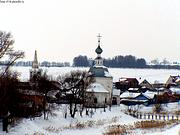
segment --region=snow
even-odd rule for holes
[[[134,98],[140,95],[142,93],[135,93],[127,91],[125,92],[123,92],[120,96],[120,98]]]
[[[8,135],[13,135],[26,134],[31,135],[35,133],[42,133],[46,135],[58,135],[56,134],[65,135],[71,135],[69,134],[78,135],[86,135],[84,134],[91,135],[101,135],[104,131],[105,133],[105,128],[110,124],[132,124],[137,121],[140,121],[137,119],[132,117],[121,112],[120,111],[120,107],[112,107],[110,112],[107,108],[105,113],[102,109],[97,109],[91,119],[91,117],[84,114],[82,119],[77,113],[77,115],[75,119],[68,117],[67,119],[63,118],[63,114],[59,111],[60,109],[56,111],[53,113],[57,116],[51,117],[49,117],[49,120],[44,120],[43,117],[37,118],[34,120],[27,119],[23,119],[20,124],[19,123],[16,127],[12,127]],[[71,123],[72,126],[78,123],[79,122],[84,123],[89,122],[91,121],[95,124],[91,127],[89,127],[82,129],[67,129],[64,127],[69,127]],[[113,119],[117,119],[117,122],[114,122]],[[101,125],[100,126],[95,123],[101,123]]]
[[[95,65],[92,67],[99,68],[108,68],[106,66],[100,65]]]
[[[94,113],[91,118],[90,114],[89,116],[85,115],[85,110],[83,113],[83,117],[80,117],[78,112],[74,119],[69,116],[65,119],[62,111],[65,106],[66,105],[57,106],[53,112],[53,116],[49,116],[49,120],[44,120],[43,117],[35,118],[35,120],[26,119],[22,119],[20,123],[14,127],[12,127],[7,135],[17,135],[22,134],[32,135],[35,133],[49,135],[80,135],[102,135],[105,131],[109,125],[116,125],[120,124],[121,125],[125,124],[128,125],[133,125],[135,121],[136,122],[140,120],[128,115],[122,112],[128,108],[124,105],[116,106],[111,107],[111,112],[108,107],[107,109],[106,107],[106,112],[103,111],[103,108],[97,109],[96,108],[96,113],[94,109],[93,108]],[[176,125],[176,126],[169,129],[163,129],[162,132],[158,131],[154,132],[153,131],[153,135],[172,135],[178,135],[180,129],[180,125]],[[177,103],[171,103],[166,106],[164,104],[163,108],[167,111],[171,112],[173,110],[178,110],[177,105],[179,104]],[[87,123],[90,122],[94,124],[92,126],[86,127],[82,129],[77,129],[76,127],[72,128],[68,128],[71,126],[72,127],[78,123]],[[140,111],[148,112],[152,111],[152,107],[141,106]],[[154,130],[152,129],[146,131],[146,134],[148,135],[152,134],[151,130]],[[142,133],[140,134],[145,134],[140,130],[137,134]],[[1,135],[2,131],[0,134]]]
[[[106,71],[104,72],[106,77],[112,77],[110,73]]]
[[[138,91],[140,89],[138,88],[130,88],[127,90],[132,91]]]
[[[170,89],[173,93],[180,94],[180,88],[176,87],[171,87]]]
[[[124,76],[128,78],[137,78],[139,82],[142,82],[145,78],[148,82],[153,83],[156,81],[157,81],[160,83],[165,83],[169,77],[170,75],[175,76],[179,75],[180,70],[173,70],[175,69],[170,70],[162,69],[139,69],[121,68],[108,68],[109,72],[113,77],[113,81],[119,81],[120,78]],[[53,78],[55,78],[59,75],[65,74],[73,70],[82,70],[89,71],[89,68],[85,68],[69,67],[49,67],[51,68],[45,67],[40,67],[44,70],[42,71],[47,71],[47,72],[49,75],[53,75]],[[19,71],[21,76],[20,77],[21,80],[28,80],[29,78],[29,70],[32,68],[30,67],[13,67],[14,70]]]
[[[83,117],[81,118],[78,113],[74,119],[69,116],[65,120],[63,112],[63,105],[61,105],[55,109],[51,117],[50,115],[48,120],[43,120],[43,116],[39,118],[35,118],[35,120],[26,119],[22,119],[15,127],[10,127],[9,133],[5,133],[0,130],[0,135],[18,135],[22,134],[23,135],[27,134],[28,135],[32,135],[36,133],[40,134],[51,135],[90,135],[102,135],[105,131],[108,126],[114,124],[121,124],[132,125],[139,120],[122,112],[128,108],[124,105],[116,106],[112,107],[110,112],[107,107],[106,112],[103,112],[103,108],[97,109],[92,118],[90,116],[86,116],[84,111]],[[145,79],[151,83],[157,81],[161,83],[165,83],[167,79],[168,79],[170,75],[175,76],[179,75],[179,70],[175,70],[153,69],[136,69],[108,68],[109,72],[113,77],[113,81],[118,81],[123,76],[133,78],[137,78],[140,82]],[[55,78],[59,75],[65,74],[73,70],[84,70],[88,72],[89,68],[55,67],[47,68],[43,67],[42,69],[47,71],[48,75],[53,75],[53,78]],[[153,132],[154,135],[180,135],[180,124],[169,129],[165,129],[161,132],[159,131]],[[32,67],[13,67],[12,69],[20,72],[20,79],[25,81],[29,79],[29,71]],[[95,123],[101,122],[103,125],[95,125],[91,127],[87,127],[82,129],[72,128],[74,129],[68,129],[69,125],[74,125],[79,122],[83,123],[91,121]],[[162,105],[164,111],[168,112],[179,111],[180,109],[180,105],[176,102]],[[147,106],[140,105],[140,111],[145,113],[146,112],[153,112],[153,106]],[[134,94],[126,93],[124,92],[121,96],[128,97],[126,96],[136,97],[140,93]],[[95,89],[98,90],[102,87],[98,84],[95,84]],[[147,96],[152,97],[154,93],[146,92]],[[149,135],[152,134],[151,129],[145,134]],[[118,121],[112,121],[115,117]]]
[[[156,92],[147,91],[144,93],[142,94],[144,95],[150,99],[153,99],[155,95],[155,94],[159,94]]]
[[[87,92],[94,92],[105,93],[109,93],[101,84],[97,83],[94,83],[89,86],[91,87],[87,89]]]
[[[180,76],[175,82],[177,83],[180,82]]]

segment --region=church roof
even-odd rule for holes
[[[103,51],[100,46],[99,44],[95,51],[97,54],[101,54]]]
[[[38,61],[37,58],[37,51],[35,49],[34,60],[32,63],[32,68],[34,69],[38,69],[39,67]]]
[[[108,67],[102,66],[94,66],[92,67],[91,67],[89,71],[92,75],[94,77],[112,77],[109,73],[108,69],[106,68]]]
[[[91,84],[89,88],[88,87],[87,92],[92,92],[105,93],[109,93],[104,87],[104,86],[98,83],[94,83],[92,84]]]

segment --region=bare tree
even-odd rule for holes
[[[19,80],[18,79],[18,75],[17,73],[8,71],[7,73],[6,71],[6,74],[0,77],[0,116],[4,116],[5,115],[9,112],[12,114],[17,110],[14,110],[15,104],[16,106],[18,96],[17,92],[17,88],[16,86]]]
[[[5,74],[8,70],[15,62],[17,60],[24,57],[24,52],[20,51],[15,51],[13,47],[14,42],[13,37],[9,31],[8,33],[6,32],[0,31],[0,59],[7,60],[7,63],[5,63],[5,69],[4,69],[2,74],[1,75],[1,76]]]
[[[72,118],[74,118],[77,111],[78,111],[78,107],[80,106],[79,110],[81,111],[80,114],[81,116],[81,113],[84,107],[85,103],[85,95],[87,87],[93,82],[93,80],[91,76],[90,76],[88,72],[84,71],[76,70],[78,71],[72,71],[69,73],[63,76],[59,76],[57,79],[57,80],[60,84],[61,85],[60,92],[64,94],[69,105],[69,111]]]
[[[36,81],[38,81],[34,83],[36,84],[37,82],[36,90],[42,93],[43,93],[44,97],[43,104],[44,118],[45,119],[49,117],[45,115],[48,113],[46,113],[47,109],[46,107],[47,101],[47,96],[48,92],[52,90],[53,86],[52,88],[52,81],[50,77],[48,76],[46,72],[41,72],[41,74],[37,76]]]
[[[17,60],[24,57],[24,52],[20,51],[15,51],[13,47],[14,41],[12,36],[11,33],[0,31],[0,60],[6,61],[6,62],[2,69],[1,67],[0,78],[0,112],[2,112],[3,114],[7,114],[7,112],[12,110],[13,108],[12,106],[16,103],[17,99],[16,101],[17,92],[16,94],[17,87],[16,87],[18,80],[18,74],[14,72],[14,73],[9,70],[9,69],[15,62]]]

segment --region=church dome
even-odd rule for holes
[[[100,46],[99,44],[95,51],[97,54],[101,54],[103,51]]]

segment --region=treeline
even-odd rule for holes
[[[135,56],[129,55],[124,56],[118,55],[120,56],[116,56],[112,58],[104,59],[104,62],[103,62],[105,66],[109,67],[120,68],[142,68],[159,69],[180,69],[180,66],[178,65],[170,65],[163,63],[165,64],[160,64],[148,65],[145,59],[143,58],[136,58]],[[80,56],[75,57],[73,60],[73,66],[78,67],[89,67],[94,65],[94,60],[89,58],[86,56],[78,55]]]
[[[119,55],[121,56],[116,56],[111,59],[112,58],[106,59],[104,59],[104,65],[108,67],[113,67],[128,68],[144,68],[148,65],[146,65],[146,60],[143,58],[136,58],[136,57],[131,55],[123,56]]]
[[[136,58],[135,56],[129,55],[124,56],[118,55],[120,56],[116,56],[112,58],[104,59],[104,65],[108,67],[113,67],[130,68],[145,68],[147,67],[146,62],[147,61],[143,58]],[[73,60],[73,66],[80,67],[88,67],[93,65],[94,64],[92,59],[90,59],[86,56],[78,55],[80,56],[75,57]]]

